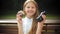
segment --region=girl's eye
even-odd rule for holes
[[[31,7],[26,7],[29,8]]]
[[[34,8],[33,6],[32,9]]]
[[[30,8],[34,9],[36,7],[28,7],[26,8]]]

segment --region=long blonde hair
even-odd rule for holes
[[[24,10],[26,5],[31,2],[34,3],[34,4],[36,8],[36,13],[34,15],[32,25],[31,30],[27,33],[30,34],[36,34],[37,27],[37,23],[36,18],[37,17],[39,13],[38,10],[38,6],[36,2],[32,0],[28,1],[29,0],[25,1],[24,5],[23,6],[23,11],[26,12]]]

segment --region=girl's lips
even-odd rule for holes
[[[33,11],[28,11],[28,13],[33,13]]]

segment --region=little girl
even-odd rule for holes
[[[41,34],[44,22],[45,22],[46,18],[46,16],[44,15],[42,15],[43,21],[39,22],[38,23],[36,19],[39,14],[38,9],[37,3],[35,1],[29,0],[31,1],[25,1],[24,5],[23,6],[23,11],[20,12],[20,10],[17,14],[17,18],[18,24],[18,34]],[[25,17],[23,19],[22,16],[18,15],[24,12],[25,13]]]

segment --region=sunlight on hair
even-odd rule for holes
[[[29,1],[35,1],[33,0],[26,0]]]
[[[26,0],[25,4],[29,2],[30,1],[35,1],[33,0]]]

